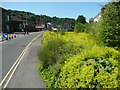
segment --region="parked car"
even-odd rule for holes
[[[58,29],[53,27],[52,28],[53,31],[58,31]]]
[[[67,28],[69,29],[65,29],[65,31],[73,31],[73,29],[71,28]]]

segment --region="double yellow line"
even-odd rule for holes
[[[30,46],[31,46],[32,43],[33,43],[37,38],[40,37],[42,34],[39,35],[33,39],[25,48],[9,70],[8,72],[0,83],[0,87],[3,87],[3,89],[6,88],[10,81],[14,73],[14,74],[23,57]],[[5,85],[4,86],[2,86],[4,82],[5,82]],[[9,77],[8,76],[9,76]],[[6,81],[6,82],[5,81]]]

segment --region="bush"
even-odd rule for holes
[[[48,66],[52,65],[57,62],[60,56],[60,53],[62,53],[62,49],[64,48],[65,41],[57,35],[55,33],[51,33],[51,35],[47,34],[50,36],[45,37],[44,35],[45,38],[43,40],[43,44],[42,49],[39,54],[41,62],[41,63],[44,67],[48,67]]]
[[[88,33],[92,33],[92,24],[85,23],[84,26],[85,30],[84,28],[84,32]]]
[[[75,26],[75,32],[79,33],[82,32],[91,33],[92,31],[92,25],[87,23],[83,24],[81,23],[77,23]]]
[[[118,82],[118,81],[120,77],[118,74],[118,62],[120,59],[120,53],[117,51],[111,48],[95,46],[90,50],[86,50],[79,54],[75,56],[68,59],[65,64],[61,70],[60,77],[60,83],[58,83],[58,87],[69,88],[101,88],[99,87],[106,88],[115,88],[119,87]]]
[[[77,23],[75,26],[75,32],[79,33],[80,32],[84,32],[85,26],[84,28],[84,24],[80,23]]]
[[[61,35],[65,35],[65,30],[63,29],[61,29],[60,32]]]
[[[100,37],[105,44],[105,45],[113,47],[119,47],[120,39],[120,6],[119,2],[117,3],[112,4],[114,3],[110,3],[106,5],[102,15],[102,18],[99,23],[96,27],[99,27],[99,33]]]
[[[118,63],[120,59],[120,52],[114,49],[109,47],[105,47],[97,45],[97,41],[93,39],[91,35],[90,34],[82,33],[66,32],[65,36],[54,32],[45,32],[43,41],[43,45],[42,50],[39,54],[41,62],[39,67],[39,71],[45,80],[47,84],[48,88],[117,88],[119,87],[118,82],[120,78],[119,74],[118,73]]]

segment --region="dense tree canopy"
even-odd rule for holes
[[[98,26],[100,27],[100,33],[101,37],[106,45],[114,47],[119,47],[120,39],[120,2],[113,2],[115,3],[110,3],[105,6],[104,8],[105,8],[103,12],[101,21],[100,21]]]
[[[33,21],[33,22],[41,24],[45,24],[49,22],[51,22],[53,26],[59,25],[65,27],[65,28],[74,26],[76,22],[76,20],[72,18],[60,18],[55,16],[53,17],[48,16],[44,15],[35,15],[34,13],[22,11],[10,10],[8,11],[12,14],[11,15],[15,14],[13,15],[18,15],[22,17],[26,17]]]
[[[78,22],[83,24],[86,23],[86,19],[83,15],[79,15],[77,19],[77,23]]]

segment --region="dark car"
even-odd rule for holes
[[[73,31],[73,29],[71,28],[67,28],[69,29],[65,29],[65,31]]]

